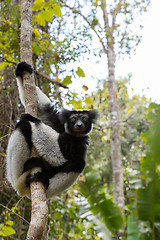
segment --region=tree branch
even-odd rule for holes
[[[18,217],[20,218],[24,221],[29,225],[29,222],[21,216],[9,208],[2,204],[0,204],[0,206],[1,206],[14,214]]]
[[[48,80],[54,84],[60,86],[58,87],[62,87],[68,89],[68,88],[69,87],[64,84],[55,80],[48,77],[48,76],[41,72],[37,71],[35,71],[36,74]],[[7,60],[7,58],[5,57],[0,56],[0,60],[1,59],[6,62],[16,65],[18,64],[12,61]]]
[[[62,7],[66,7],[70,9],[72,12],[76,14],[76,13],[82,17],[87,23],[93,31],[94,31],[98,38],[100,42],[105,53],[107,52],[107,50],[104,43],[103,43],[102,39],[98,33],[95,29],[96,28],[93,28],[91,24],[88,20],[80,11],[73,7],[71,7],[65,3],[64,4],[63,0],[61,0],[61,5]]]
[[[115,27],[116,18],[118,14],[121,10],[121,6],[122,0],[119,0],[119,4],[118,2],[116,9],[115,7],[113,14],[112,15],[112,35],[113,33],[113,29],[114,31]]]
[[[60,82],[57,81],[48,77],[48,76],[41,72],[37,71],[35,71],[36,74],[41,76],[42,77],[47,79],[54,84],[55,84],[61,87],[68,89],[68,87]]]

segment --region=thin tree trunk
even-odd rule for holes
[[[30,186],[32,206],[31,220],[29,228],[26,239],[38,240],[42,239],[44,230],[45,230],[47,219],[48,209],[46,199],[45,188],[43,184],[39,182],[33,182]],[[21,41],[20,45],[21,47],[20,51],[21,61],[24,61],[31,65],[32,65],[32,0],[21,0]],[[30,114],[37,117],[37,97],[34,80],[34,75],[27,72],[25,72],[23,76],[23,80],[25,97],[25,112]],[[41,169],[33,169],[32,174],[34,174]],[[32,156],[37,155],[35,148],[32,152]]]
[[[109,101],[109,105],[111,122],[112,129],[111,134],[111,154],[112,166],[113,176],[114,194],[115,204],[118,205],[121,209],[121,210],[124,217],[124,201],[123,180],[123,172],[121,156],[121,148],[120,129],[119,112],[118,108],[117,97],[117,88],[115,78],[115,58],[113,49],[109,48],[108,49],[107,57],[108,59],[108,70],[109,74],[108,79]]]
[[[105,27],[107,44],[107,49],[106,54],[107,52],[108,68],[108,80],[109,102],[109,107],[111,122],[112,129],[111,134],[111,154],[112,166],[113,176],[114,192],[114,196],[115,204],[119,206],[121,209],[123,217],[124,215],[124,201],[123,180],[123,172],[121,156],[121,150],[120,129],[119,112],[117,100],[117,89],[115,77],[115,63],[116,59],[114,51],[114,37],[113,35],[115,20],[116,15],[114,15],[111,28],[109,25],[108,16],[106,6],[106,0],[102,0],[102,5],[103,15]]]

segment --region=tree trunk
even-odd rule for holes
[[[22,0],[21,3],[21,35],[20,50],[20,54],[21,62],[25,61],[26,62],[31,65],[32,65],[32,0]],[[25,112],[31,114],[36,117],[37,115],[37,98],[34,80],[34,74],[31,74],[27,72],[25,72],[23,76],[23,81],[25,97]]]
[[[48,210],[45,191],[45,188],[43,184],[39,182],[34,182],[30,184],[31,197],[32,205],[31,220],[28,231],[26,240],[39,240],[43,238],[43,234],[45,230],[47,219]],[[21,40],[20,47],[21,47],[20,51],[21,61],[24,61],[31,65],[32,65],[32,0],[21,0]],[[34,80],[34,75],[27,72],[25,72],[23,76],[23,81],[25,97],[25,112],[30,114],[37,117],[37,97],[35,85]],[[33,146],[32,153],[32,157],[37,155],[37,154]],[[31,174],[34,174],[41,169],[33,169]]]
[[[117,89],[115,77],[115,64],[116,58],[114,50],[114,27],[116,15],[115,14],[112,20],[112,26],[110,27],[109,23],[107,10],[106,7],[106,0],[102,0],[102,6],[103,16],[106,34],[106,38],[107,44],[106,50],[108,63],[108,85],[109,97],[108,95],[109,101],[109,107],[111,122],[112,129],[111,134],[111,156],[112,166],[113,178],[114,192],[114,196],[115,204],[119,206],[121,209],[121,211],[124,218],[124,201],[123,180],[123,172],[121,156],[121,150],[120,129],[119,112],[117,100]]]
[[[119,112],[118,108],[117,97],[117,88],[115,78],[115,56],[113,48],[108,47],[107,57],[108,59],[108,74],[109,72],[108,79],[109,100],[109,104],[111,123],[112,128],[111,135],[111,154],[112,166],[113,176],[114,194],[115,204],[119,206],[121,210],[124,217],[124,201],[123,180],[123,172],[121,156],[121,148],[120,129]]]

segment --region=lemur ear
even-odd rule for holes
[[[62,124],[66,123],[71,113],[72,112],[64,108],[63,107],[60,111],[58,116],[60,121]]]
[[[97,119],[99,114],[98,115],[98,111],[94,109],[95,110],[90,110],[89,112],[89,116],[91,119],[93,123],[95,123]]]

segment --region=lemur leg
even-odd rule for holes
[[[17,187],[18,181],[23,171],[24,165],[24,164],[28,159],[30,157],[31,147],[31,127],[29,123],[25,122],[21,123],[19,122],[16,127],[9,140],[8,146],[7,149],[7,177],[10,183],[12,184],[13,188],[17,189]],[[27,132],[27,136],[26,134]]]

